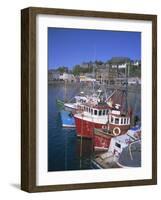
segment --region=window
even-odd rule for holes
[[[111,123],[113,123],[114,119],[111,115]]]
[[[126,118],[124,118],[124,124],[126,124]]]
[[[94,115],[97,115],[97,110],[94,110]]]
[[[121,124],[123,124],[123,118],[121,118]]]
[[[119,124],[119,118],[115,118],[115,124]]]
[[[99,116],[103,115],[102,114],[102,110],[99,110]]]
[[[105,111],[107,110],[103,110],[103,115],[105,115]]]
[[[121,145],[120,144],[116,142],[115,145],[116,147],[121,148]]]

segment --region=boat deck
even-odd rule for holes
[[[94,128],[94,134],[100,136],[108,138],[114,137],[114,135],[107,131],[109,130],[105,129]]]
[[[117,158],[110,152],[106,152],[102,153],[96,153],[92,161],[94,165],[98,168],[102,169],[115,168],[120,168],[120,167],[117,163]]]

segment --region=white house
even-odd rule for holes
[[[120,69],[125,69],[127,65],[126,63],[122,64],[119,64],[115,65],[117,64],[112,64],[112,68],[117,68],[118,67]]]
[[[59,79],[62,80],[71,82],[75,81],[75,78],[73,74],[64,73],[60,75]]]

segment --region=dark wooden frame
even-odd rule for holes
[[[93,11],[71,10],[58,9],[48,8],[37,8],[32,7],[21,10],[21,14],[21,189],[25,191],[32,192],[56,191],[61,190],[89,189],[95,188],[118,187],[126,186],[147,185],[152,185],[157,184],[157,16],[155,15],[135,14],[123,13],[101,12]],[[58,185],[40,186],[36,186],[36,16],[40,14],[71,16],[75,16],[101,18],[123,19],[134,20],[146,20],[152,22],[152,97],[152,141],[152,179],[144,180],[118,181],[112,182],[90,183],[78,184]]]

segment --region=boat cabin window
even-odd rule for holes
[[[119,118],[115,118],[115,124],[119,124]]]
[[[130,124],[130,119],[126,117],[121,117],[111,116],[109,119],[111,123],[115,124],[119,124],[124,125]]]
[[[93,109],[91,109],[91,113],[93,116]]]
[[[99,110],[99,116],[103,115],[102,114],[102,110]]]
[[[115,145],[116,147],[121,148],[121,145],[120,144],[116,142]]]
[[[105,115],[106,110],[103,110],[103,115]]]
[[[94,115],[97,115],[97,110],[94,110]]]

